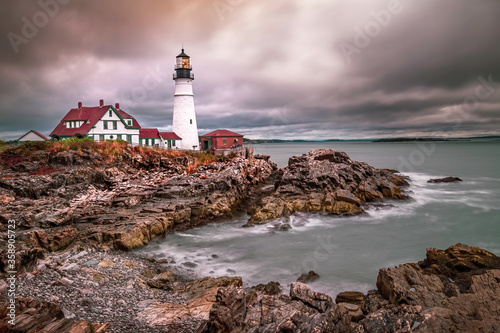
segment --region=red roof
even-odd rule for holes
[[[237,133],[224,129],[219,129],[212,132],[206,134],[201,137],[243,137],[243,135]]]
[[[83,107],[79,108],[71,109],[67,114],[50,134],[50,136],[56,135],[59,136],[73,136],[79,133],[83,135],[87,134],[91,129],[99,120],[112,105],[106,105],[101,107]],[[81,127],[77,128],[67,128],[63,123],[67,121],[77,121],[79,120],[84,121]],[[133,124],[128,128],[141,128],[137,121],[133,119]],[[123,111],[119,110],[118,113],[123,117],[122,113],[128,116],[126,118],[133,118]]]
[[[168,139],[181,140],[181,139],[176,133],[172,132],[160,132],[160,136],[164,139]]]
[[[32,132],[44,139],[44,140],[49,141],[50,139],[45,136],[37,131],[35,130],[30,130],[19,138],[20,139],[22,138],[31,132]]]
[[[140,129],[139,132],[139,137],[142,138],[149,138],[160,139],[160,137],[158,129],[154,128],[156,129]]]
[[[122,118],[125,118],[132,119],[132,121],[133,121],[131,126],[129,126],[129,128],[134,129],[140,129],[141,127],[138,122],[137,122],[135,118],[134,118],[130,115],[124,111],[119,109],[116,110]],[[128,121],[127,124],[128,126]]]

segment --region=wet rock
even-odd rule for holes
[[[217,301],[213,306],[207,324],[202,332],[261,332],[265,333],[278,332],[348,332],[350,325],[350,318],[347,314],[347,310],[341,308],[331,302],[326,295],[316,294],[303,285],[296,285],[293,289],[293,297],[274,293],[263,293],[266,289],[254,289],[246,294],[241,287],[231,286],[219,289],[216,296]],[[310,304],[317,306],[327,311],[321,312]],[[301,299],[305,300],[309,303],[304,303]],[[329,303],[330,307],[324,308]]]
[[[297,299],[319,311],[320,313],[324,313],[327,309],[327,308],[331,307],[333,303],[331,297],[324,294],[319,293],[315,292],[308,288],[305,284],[298,282],[292,282],[290,289],[290,296],[292,300]]]
[[[188,261],[189,262],[185,262],[181,264],[184,266],[190,268],[194,268],[198,266],[196,263]]]
[[[365,296],[363,293],[354,291],[345,291],[347,292],[342,292],[337,295],[335,299],[335,303],[339,304],[340,303],[348,303],[357,305],[360,309],[364,311],[366,309],[366,305]]]
[[[300,212],[325,212],[338,215],[354,215],[363,213],[362,204],[372,200],[387,198],[392,199],[405,199],[409,198],[400,187],[409,185],[405,179],[390,170],[376,169],[365,163],[352,161],[347,154],[330,149],[317,149],[301,156],[295,156],[289,159],[288,166],[282,169],[277,173],[274,192],[270,195],[261,198],[250,210],[251,216],[246,226],[265,223],[270,220]]]
[[[109,326],[109,323],[101,324],[97,324],[88,322],[81,320],[76,321],[64,318],[64,313],[57,305],[47,302],[43,302],[29,298],[21,297],[16,299],[16,317],[14,330],[10,330],[12,326],[7,323],[11,319],[7,316],[0,317],[0,330],[7,332],[26,332],[39,331],[69,333],[104,333]],[[8,313],[7,305],[0,306],[0,313]]]
[[[449,183],[460,182],[463,180],[457,177],[444,177],[446,178],[431,179],[426,182],[431,183]]]
[[[256,286],[252,287],[252,289],[263,294],[270,295],[277,295],[281,294],[282,291],[280,283],[272,281],[266,284],[260,284]]]
[[[96,266],[103,267],[111,267],[115,265],[116,264],[111,261],[106,259],[104,259]]]
[[[164,283],[167,282],[173,282],[177,281],[177,277],[172,271],[168,271],[159,274],[154,277],[154,280]]]
[[[342,303],[337,303],[338,306],[348,311],[348,315],[350,316],[352,321],[357,322],[364,318],[364,316],[363,312],[359,306],[355,304],[348,303],[344,303],[340,302]]]
[[[307,273],[305,273],[301,274],[299,278],[296,280],[299,282],[306,283],[313,282],[320,278],[320,276],[315,272],[311,270]]]

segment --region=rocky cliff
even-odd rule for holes
[[[385,170],[377,169],[365,163],[351,160],[346,153],[328,149],[317,149],[301,156],[295,156],[289,159],[288,166],[279,170],[273,194],[262,198],[251,210],[252,215],[248,225],[264,223],[271,219],[290,215],[296,212],[324,212],[339,215],[354,215],[364,212],[362,206],[367,202],[385,199],[407,199],[408,197],[401,188],[408,185],[405,178],[393,170]]]
[[[262,159],[254,158],[252,149],[248,150],[231,159],[200,166],[187,172],[192,165],[192,157],[163,158],[159,155],[145,156],[126,150],[116,157],[106,160],[97,152],[88,150],[68,151],[52,153],[34,152],[32,160],[1,167],[0,186],[0,227],[1,237],[5,240],[8,220],[16,220],[17,260],[19,270],[29,269],[43,253],[62,250],[72,246],[127,250],[148,244],[151,239],[179,229],[187,229],[220,219],[229,218],[255,187],[266,182],[276,171],[275,163]],[[5,249],[0,249],[0,272],[4,270],[6,263]],[[41,169],[49,172],[36,172]]]
[[[479,248],[457,243],[446,250],[428,249],[426,259],[418,264],[406,264],[393,268],[385,268],[380,270],[377,280],[377,290],[370,291],[367,295],[357,292],[346,292],[339,294],[334,302],[330,296],[314,292],[301,283],[292,283],[288,296],[263,288],[256,288],[247,292],[237,285],[219,289],[216,296],[216,301],[210,312],[209,320],[202,332],[229,332],[233,333],[252,332],[266,333],[275,332],[420,332],[488,332],[492,333],[500,331],[500,259],[493,254]]]

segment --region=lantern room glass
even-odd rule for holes
[[[178,68],[190,69],[190,58],[186,57],[179,57],[176,60],[177,69]]]

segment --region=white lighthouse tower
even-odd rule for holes
[[[182,140],[179,141],[178,147],[182,149],[195,150],[199,150],[199,141],[197,124],[194,103],[194,97],[193,93],[192,82],[194,79],[194,74],[191,72],[192,68],[190,61],[190,57],[184,53],[184,48],[182,51],[176,58],[175,73],[173,76],[175,83],[174,106],[173,111],[173,130]]]

